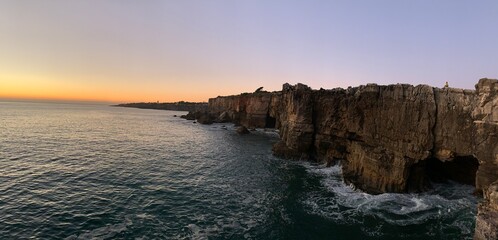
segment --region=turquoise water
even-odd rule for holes
[[[454,184],[438,184],[433,191],[421,194],[392,194],[370,195],[354,190],[342,182],[340,168],[277,159],[271,155],[271,145],[279,139],[275,133],[260,131],[247,135],[237,135],[230,124],[226,130],[220,125],[200,125],[172,116],[181,112],[117,108],[103,105],[47,103],[0,102],[0,239],[7,239],[296,239],[472,239],[477,199],[471,195],[473,187]]]

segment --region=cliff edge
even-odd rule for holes
[[[430,187],[430,181],[451,180],[476,186],[476,193],[484,195],[484,200],[479,206],[476,228],[476,239],[497,239],[498,191],[498,80],[482,79],[476,85],[476,90],[465,90],[453,88],[437,88],[425,85],[414,86],[405,84],[383,86],[372,84],[346,89],[314,90],[302,84],[294,85],[284,84],[281,92],[261,92],[209,99],[207,114],[216,121],[231,121],[249,128],[278,128],[281,140],[273,146],[274,154],[281,157],[317,161],[332,164],[338,160],[342,161],[344,180],[365,191],[371,193],[422,191]]]

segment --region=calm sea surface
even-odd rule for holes
[[[83,104],[0,102],[0,239],[297,239],[472,239],[477,199],[471,195],[473,187],[454,184],[439,184],[430,192],[419,194],[391,194],[371,195],[355,191],[341,182],[340,167],[327,167],[306,163],[282,160],[271,156],[271,146],[278,138],[276,134],[259,131],[249,135],[237,135],[230,124],[226,130],[220,125],[199,125],[173,116],[182,112],[146,110]]]

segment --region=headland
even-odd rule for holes
[[[165,110],[184,111],[203,111],[207,110],[208,104],[209,103],[203,102],[189,102],[181,101],[179,102],[164,103],[156,102],[148,102],[130,103],[126,103],[114,105],[114,106],[121,107],[127,107],[145,109]]]
[[[485,197],[479,205],[476,223],[475,239],[498,239],[498,80],[484,78],[479,80],[474,91],[447,87],[440,88],[423,85],[398,84],[385,86],[370,84],[344,89],[314,90],[303,84],[292,85],[284,84],[282,91],[272,92],[259,91],[238,95],[210,98],[207,109],[189,113],[186,117],[207,124],[214,122],[233,122],[247,128],[277,128],[281,139],[273,147],[273,153],[280,157],[321,162],[331,164],[341,160],[344,180],[367,193],[404,192],[423,191],[430,187],[430,182],[450,180],[476,186],[476,194]]]

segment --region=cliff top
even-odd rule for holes
[[[288,83],[283,83],[281,91],[276,91],[270,92],[259,89],[252,93],[247,92],[239,94],[230,95],[224,96],[217,96],[216,98],[228,98],[241,96],[248,95],[258,96],[259,95],[263,96],[269,94],[277,94],[283,92],[292,90],[305,91],[309,90],[314,91],[318,91],[330,93],[331,92],[336,92],[353,93],[359,91],[377,91],[382,89],[403,88],[405,89],[413,87],[416,88],[431,88],[437,91],[445,91],[454,93],[458,93],[471,94],[482,92],[498,92],[498,79],[482,78],[478,82],[475,86],[476,89],[465,89],[449,87],[442,87],[442,88],[430,86],[425,84],[414,85],[402,83],[393,84],[385,85],[381,85],[374,83],[370,83],[353,87],[343,88],[339,87],[331,89],[313,89],[305,84],[301,83],[297,83],[296,85],[292,85]],[[210,98],[210,99],[216,99],[214,98]]]

